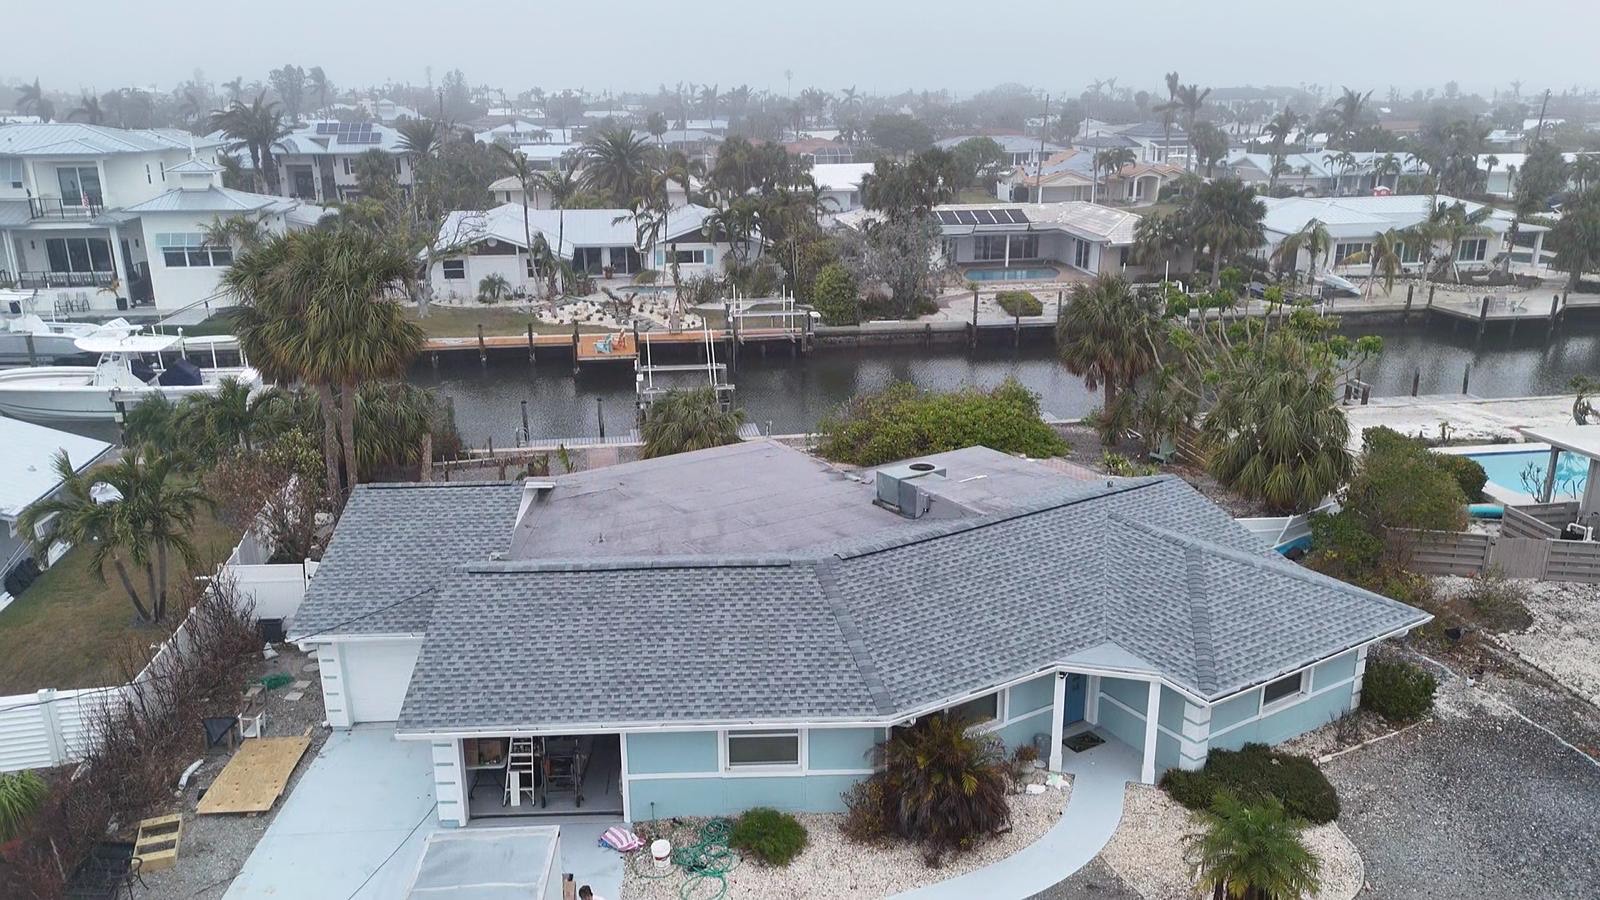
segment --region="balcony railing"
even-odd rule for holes
[[[78,220],[87,220],[99,215],[104,208],[101,204],[92,202],[86,206],[81,203],[66,203],[61,198],[29,198],[30,214],[31,219]]]
[[[69,272],[23,271],[18,274],[17,283],[21,289],[83,288],[94,288],[109,287],[115,280],[115,272]]]

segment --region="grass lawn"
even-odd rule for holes
[[[995,195],[992,189],[986,189],[978,187],[960,189],[954,202],[966,204],[984,204],[1000,202]]]
[[[137,625],[133,608],[113,569],[107,567],[108,584],[101,585],[87,567],[88,551],[76,547],[40,576],[22,595],[0,613],[0,695],[26,694],[44,688],[98,687],[122,681],[118,663],[125,646],[136,641],[148,646],[165,636],[161,628]],[[201,508],[191,535],[206,572],[227,557],[241,535]],[[180,560],[173,559],[168,583],[177,586],[185,576]],[[142,590],[143,572],[135,570],[130,573]]]

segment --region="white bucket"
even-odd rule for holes
[[[650,848],[655,870],[667,870],[671,865],[670,858],[672,849],[670,842],[664,839],[657,839],[651,843]]]

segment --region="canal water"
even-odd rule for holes
[[[786,349],[775,348],[766,356],[745,352],[733,377],[736,401],[750,422],[774,434],[812,430],[819,419],[851,396],[903,379],[926,389],[944,390],[972,384],[989,387],[1012,375],[1040,396],[1043,411],[1061,417],[1077,417],[1097,406],[1100,400],[1057,363],[1048,339],[1017,347],[983,347],[970,351],[962,345],[923,346],[821,347],[808,356],[793,358]],[[452,399],[459,429],[471,445],[513,446],[522,423],[521,401],[527,401],[529,432],[537,437],[570,439],[599,436],[598,420],[603,417],[608,435],[624,434],[634,423],[634,376],[630,365],[587,366],[574,377],[569,360],[551,358],[531,367],[521,351],[505,351],[481,365],[474,354],[445,354],[437,369],[423,361],[413,368],[409,379]],[[1574,374],[1600,375],[1600,320],[1573,318],[1563,325],[1564,333],[1546,343],[1540,329],[1527,329],[1514,337],[1490,332],[1478,345],[1467,328],[1455,335],[1448,326],[1361,329],[1384,338],[1385,352],[1360,372],[1377,397],[1408,394],[1414,374],[1420,372],[1420,393],[1459,394],[1465,369],[1470,366],[1469,391],[1490,398],[1562,393]]]

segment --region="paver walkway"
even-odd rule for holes
[[[1016,900],[1037,894],[1066,879],[1093,860],[1114,833],[1121,819],[1126,783],[1139,780],[1140,753],[1116,740],[1112,740],[1083,754],[1066,751],[1062,769],[1074,777],[1068,805],[1058,822],[1034,843],[1003,860],[958,877],[897,895],[898,900],[968,900],[975,897]]]

